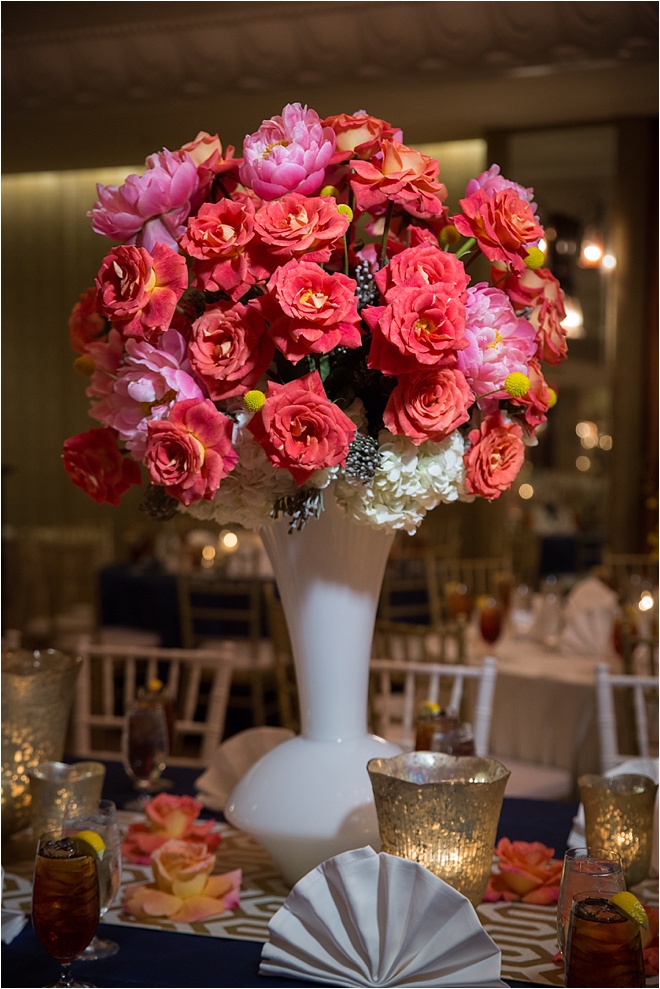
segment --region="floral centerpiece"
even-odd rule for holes
[[[70,317],[70,338],[79,372],[89,375],[90,414],[99,426],[64,441],[63,463],[73,482],[99,502],[117,503],[128,487],[146,482],[145,508],[160,519],[182,510],[201,519],[259,528],[283,514],[295,529],[322,511],[324,492],[331,487],[338,504],[359,523],[414,533],[427,512],[445,501],[497,498],[513,484],[536,430],[557,398],[542,369],[565,359],[564,311],[559,283],[543,265],[542,232],[532,191],[504,178],[496,164],[469,182],[458,213],[450,213],[436,160],[403,144],[400,130],[364,112],[320,118],[314,110],[292,103],[244,139],[242,158],[205,131],[176,151],[163,150],[148,157],[143,175],[130,175],[122,186],[101,186],[89,215],[94,230],[115,242]],[[470,269],[479,256],[487,260],[488,280],[471,281]]]

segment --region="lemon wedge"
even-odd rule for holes
[[[419,713],[422,716],[434,716],[440,713],[440,705],[430,700],[425,700],[420,704]]]
[[[616,906],[629,918],[635,921],[647,930],[649,926],[649,920],[642,904],[636,896],[627,890],[613,894],[610,898],[610,902]]]
[[[105,843],[99,834],[90,830],[83,830],[74,834],[74,837],[88,846],[89,846],[99,860],[101,860],[105,851]]]

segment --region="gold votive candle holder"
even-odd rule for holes
[[[489,758],[457,757],[431,752],[414,752],[389,758],[370,760],[367,766],[373,789],[378,819],[382,851],[418,862],[467,897],[475,907],[481,902],[490,876],[498,822],[509,772],[501,763]]]
[[[627,887],[633,886],[645,879],[648,874],[653,850],[653,820],[658,786],[651,778],[636,774],[625,774],[609,777],[587,774],[579,778],[578,783],[585,814],[585,835],[588,846],[596,845],[618,854],[621,858]]]

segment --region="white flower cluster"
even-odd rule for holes
[[[468,499],[464,486],[465,472],[463,458],[465,443],[460,431],[456,430],[440,444],[427,441],[418,446],[405,436],[394,436],[386,431],[381,432],[379,439],[380,463],[373,478],[367,483],[344,477],[337,482],[336,498],[355,520],[375,526],[414,533],[427,513],[441,503]]]

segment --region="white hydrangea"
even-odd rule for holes
[[[464,440],[460,432],[456,430],[440,444],[427,441],[418,446],[405,436],[394,436],[384,429],[379,436],[380,463],[373,477],[367,484],[344,476],[338,481],[336,488],[337,499],[354,519],[375,526],[414,533],[420,525],[427,512],[444,502],[451,502],[465,497]]]

